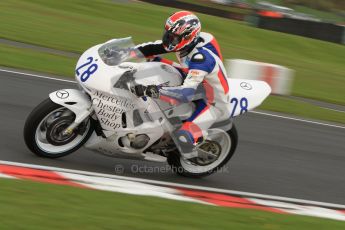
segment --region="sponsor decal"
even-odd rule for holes
[[[65,99],[69,97],[69,93],[65,90],[59,90],[56,92],[56,96],[61,99]]]
[[[111,129],[117,129],[121,127],[122,122],[121,117],[122,113],[135,108],[135,104],[126,98],[123,97],[113,96],[103,93],[104,92],[95,91],[92,96],[92,104],[95,109],[96,114],[102,124],[107,127]]]
[[[195,77],[199,76],[200,72],[201,71],[195,70],[191,70],[190,73],[190,75]]]
[[[251,90],[252,89],[252,85],[250,83],[246,82],[241,82],[240,84],[241,88],[245,89],[246,90]]]

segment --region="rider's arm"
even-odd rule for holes
[[[189,71],[183,85],[176,87],[162,87],[159,91],[160,95],[160,99],[169,102],[173,104],[177,104],[183,102],[187,102],[199,99],[206,98],[206,91],[210,91],[208,83],[203,82],[205,77],[212,72],[216,64],[215,59],[207,51],[201,50],[199,52],[194,54],[191,59],[189,63]],[[199,87],[202,82],[206,84],[202,84],[203,87]]]
[[[185,81],[183,85],[176,87],[163,87],[159,90],[160,94],[159,100],[160,99],[167,102],[168,102],[172,104],[176,104],[193,101],[204,97],[204,91],[199,87],[198,87],[208,73],[204,71],[200,70],[196,70],[194,69],[189,71]]]
[[[135,47],[136,48],[143,54],[145,58],[153,58],[153,61],[162,62],[171,65],[179,70],[184,74],[186,74],[186,69],[181,67],[181,65],[168,59],[159,57],[157,55],[165,54],[168,53],[163,46],[162,41],[160,40],[156,40],[158,41],[140,44]]]
[[[201,51],[193,55],[189,64],[189,71],[187,76],[182,86],[176,87],[162,87],[159,92],[160,92],[160,99],[175,104],[183,102],[187,102],[199,99],[206,97],[206,91],[208,91],[208,84],[203,84],[203,87],[198,87],[204,80],[207,75],[212,72],[216,63],[213,57],[209,53]]]
[[[135,47],[136,48],[147,58],[149,58],[158,55],[167,53],[167,51],[165,49],[161,40],[158,40],[154,42],[149,42],[140,44]]]

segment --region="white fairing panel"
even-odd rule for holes
[[[271,92],[271,88],[266,82],[262,81],[253,80],[237,79],[233,79],[227,78],[230,90],[230,102],[229,111],[231,118],[242,114],[248,111],[252,110],[258,106],[268,97]]]
[[[104,62],[99,53],[102,44],[93,47],[86,51],[80,58],[76,67],[76,79],[79,83],[91,97],[91,103],[97,117],[105,133],[112,133],[115,131],[128,131],[128,129],[139,129],[132,122],[134,110],[145,110],[148,106],[148,101],[137,97],[128,90],[129,86],[137,84],[147,85],[151,84],[169,86],[176,86],[182,84],[182,78],[179,72],[173,67],[164,63],[154,62],[126,62],[116,65],[109,65]],[[161,106],[166,109],[167,104]],[[126,121],[124,124],[124,115]]]
[[[137,71],[134,76],[135,77],[135,81],[139,84],[146,85],[153,85],[151,84],[166,86],[177,86],[182,84],[182,78],[180,74],[175,68],[170,65],[164,63],[158,62],[147,62],[145,63],[141,63],[136,65],[135,67]],[[127,63],[124,63],[120,65],[123,65]]]
[[[76,66],[76,79],[80,85],[87,90],[92,88],[97,89],[104,92],[110,92],[113,86],[111,83],[111,79],[125,72],[125,70],[119,71],[116,66],[110,66],[105,64],[101,59],[98,53],[98,50],[101,45],[97,45],[87,50],[83,54],[79,59]]]
[[[86,94],[79,90],[73,89],[62,89],[57,91],[56,91],[49,94],[49,98],[55,103],[65,107],[74,112],[77,116],[84,113],[91,107],[91,102],[89,98]]]

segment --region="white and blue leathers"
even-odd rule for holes
[[[163,59],[161,61],[171,64],[180,70],[187,73],[184,81],[182,85],[177,87],[164,87],[160,88],[160,99],[173,104],[194,102],[196,106],[194,111],[191,117],[184,121],[183,125],[177,133],[184,137],[182,141],[187,141],[193,143],[201,142],[206,133],[207,129],[228,111],[227,107],[229,104],[229,86],[226,78],[226,74],[218,44],[214,37],[210,33],[201,32],[199,41],[195,47],[187,54],[182,56],[182,52],[176,52],[179,63],[179,65],[170,61]],[[137,46],[145,56],[151,56],[161,54],[166,52],[159,41],[152,43],[148,43]]]

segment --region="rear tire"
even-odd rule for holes
[[[231,143],[230,149],[227,154],[225,158],[219,162],[216,166],[204,172],[192,172],[187,169],[181,162],[182,158],[177,150],[168,155],[168,160],[167,158],[168,163],[172,168],[173,171],[179,175],[187,177],[196,178],[204,177],[212,174],[218,171],[226,164],[227,164],[234,154],[238,143],[238,136],[236,128],[234,124],[233,124],[231,129],[225,133],[230,137]]]
[[[30,114],[26,120],[24,128],[24,139],[27,147],[37,156],[49,158],[57,158],[65,156],[79,149],[90,137],[94,129],[92,118],[81,124],[80,124],[70,136],[62,140],[53,141],[49,134],[55,133],[67,126],[74,121],[73,114],[75,116],[73,112],[62,106],[55,103],[48,98],[38,105]],[[61,117],[56,119],[54,113],[64,113],[70,114],[69,116]],[[40,141],[37,134],[42,132],[41,139],[46,138],[44,141]],[[48,119],[52,119],[51,116],[56,120],[51,121],[49,127],[47,127]],[[56,130],[53,133],[51,126],[55,126]],[[86,130],[81,130],[82,125],[86,126]],[[78,128],[81,133],[75,133]],[[59,130],[56,126],[60,125]],[[42,129],[45,129],[45,135]],[[61,137],[60,133],[59,137]]]

